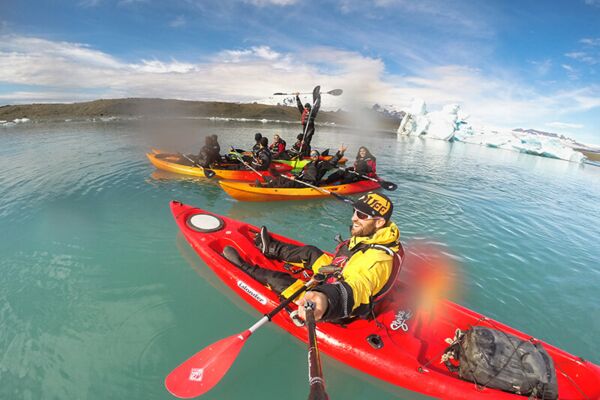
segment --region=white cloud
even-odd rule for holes
[[[584,38],[580,40],[580,43],[591,46],[600,46],[600,38]]]
[[[183,74],[193,72],[196,70],[196,66],[192,64],[188,63],[184,63],[173,60],[170,62],[163,62],[156,60],[148,61],[143,59],[141,64],[130,64],[129,67],[134,71],[162,74],[171,73],[181,73]]]
[[[588,5],[593,6],[600,7],[600,0],[585,0],[585,4]]]
[[[185,26],[187,23],[187,21],[185,17],[181,15],[170,21],[168,25],[173,28],[177,28]]]
[[[98,6],[101,2],[103,0],[82,0],[77,4],[81,7],[94,7]]]
[[[552,67],[552,62],[549,58],[545,60],[541,61],[531,61],[531,64],[536,68],[537,74],[543,76],[548,74]]]
[[[565,56],[573,59],[579,61],[592,65],[598,63],[598,60],[591,56],[587,53],[583,52],[579,51],[581,52],[574,52],[566,53]]]
[[[274,61],[283,58],[281,54],[273,50],[268,46],[256,46],[248,49],[238,50],[226,50],[219,53],[216,60],[219,61],[231,63],[239,63],[243,62],[245,63],[259,60]]]
[[[254,5],[259,7],[270,6],[268,5],[283,6],[287,6],[295,4],[299,0],[244,0],[245,3]]]
[[[6,102],[61,102],[88,100],[97,98],[138,97],[157,97],[190,100],[212,100],[248,102],[267,97],[275,92],[309,91],[318,83],[324,91],[339,88],[344,89],[344,95],[336,99],[345,103],[340,106],[390,104],[405,110],[414,98],[423,98],[431,111],[450,103],[460,103],[474,121],[508,127],[542,125],[568,114],[600,108],[600,86],[593,86],[573,89],[568,91],[540,93],[514,76],[497,72],[486,73],[481,70],[458,65],[449,65],[422,69],[409,75],[402,76],[389,74],[383,60],[355,53],[326,47],[306,48],[299,53],[280,53],[267,46],[224,51],[203,62],[153,59],[127,62],[82,44],[18,36],[0,36],[0,82],[41,88],[37,91],[0,92],[0,99]],[[562,67],[569,71],[574,69],[566,64]]]
[[[580,124],[567,123],[559,122],[550,122],[545,125],[552,128],[563,129],[580,129],[584,128],[584,125]]]

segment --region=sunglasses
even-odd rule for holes
[[[315,153],[310,155],[312,157],[319,157],[319,155]]]
[[[363,220],[375,219],[382,218],[382,217],[377,216],[375,217],[356,209],[354,209],[354,214],[358,219]]]

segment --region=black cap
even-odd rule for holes
[[[303,106],[306,108],[311,109],[311,104],[309,103],[307,103]]]
[[[393,211],[393,205],[390,198],[383,194],[374,192],[370,192],[358,198],[354,203],[354,208],[364,213],[373,217],[380,217],[384,218],[386,222],[389,221]]]
[[[257,132],[254,137],[255,141],[259,141],[262,137],[262,134],[258,132]]]
[[[302,140],[303,136],[304,136],[303,133],[301,133],[297,135],[297,139],[300,140]]]

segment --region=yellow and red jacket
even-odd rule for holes
[[[313,289],[328,295],[328,307],[323,319],[328,320],[336,320],[365,314],[370,308],[370,303],[375,296],[380,293],[388,281],[393,269],[394,253],[400,251],[400,233],[396,224],[390,221],[386,226],[376,231],[372,236],[364,237],[353,237],[340,245],[334,256],[324,253],[312,265],[313,272],[317,273],[321,267],[332,265],[342,267],[341,278],[332,282],[329,280]],[[282,295],[287,297],[303,285],[304,281],[298,280],[284,291]]]

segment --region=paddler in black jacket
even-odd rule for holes
[[[262,171],[268,170],[270,166],[272,160],[272,156],[270,151],[268,147],[268,138],[262,136],[259,142],[259,147],[254,156],[251,162],[252,167],[257,170]]]
[[[301,115],[301,120],[304,136],[303,140],[309,147],[315,131],[314,121],[319,111],[321,102],[321,97],[320,92],[317,88],[313,93],[313,106],[309,103],[304,104],[304,107],[300,100],[298,91],[296,94],[296,98],[297,106]]]
[[[264,226],[256,238],[257,247],[269,258],[302,265],[302,269],[307,269],[317,273],[324,266],[337,269],[337,274],[330,275],[325,282],[308,291],[299,302],[298,312],[301,318],[305,317],[304,303],[308,301],[315,303],[315,319],[341,323],[351,318],[369,315],[373,309],[373,305],[392,289],[403,254],[398,226],[390,219],[393,211],[393,205],[390,199],[383,194],[371,192],[364,195],[354,202],[354,211],[350,231],[351,237],[339,244],[333,256],[325,253],[316,247],[307,245],[300,246],[277,241],[271,237]],[[268,286],[283,297],[288,297],[305,283],[297,279],[292,275],[250,264],[237,251],[234,247],[226,246],[223,251],[224,257],[259,282]]]
[[[220,147],[217,135],[213,135],[205,137],[205,143],[197,157],[198,163],[202,167],[206,168],[216,163],[220,162],[221,158],[220,153]]]

